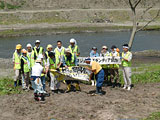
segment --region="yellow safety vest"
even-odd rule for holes
[[[43,59],[43,64],[42,64],[44,72],[45,70],[45,61]],[[42,73],[41,72],[41,76],[44,76],[46,74]]]
[[[21,54],[20,57],[16,51],[14,53],[15,61],[14,59],[15,64],[14,62],[14,68],[17,69],[21,69]]]
[[[35,63],[34,56],[34,51],[32,50],[31,56],[28,55],[28,51],[27,53],[27,57],[29,58],[30,63],[30,67],[33,67]]]
[[[110,68],[119,68],[119,64],[110,64]],[[110,56],[113,56],[112,52],[111,54],[110,52]],[[117,56],[118,58],[119,56],[119,52]]]
[[[40,47],[39,53],[37,53],[36,46],[34,47],[34,51],[37,57],[38,57],[38,55],[43,53],[43,47]]]
[[[66,65],[70,67],[71,66],[75,66],[74,58],[74,54],[70,54],[73,55],[71,57],[71,61],[67,60],[67,56],[65,54],[64,56]]]
[[[24,62],[23,69],[24,69],[24,73],[26,73],[30,71],[27,60],[22,56],[22,58]],[[30,59],[28,58],[27,56],[28,60]]]
[[[128,61],[128,62],[123,59],[122,60],[122,66],[127,67],[131,67],[131,61]],[[124,53],[123,51],[122,53],[122,57],[126,59],[128,59],[131,53],[131,52],[128,51],[125,56]]]
[[[62,47],[62,51],[60,53],[57,49],[56,47],[55,50],[55,55],[59,57],[60,56],[64,55],[65,51],[65,49],[66,48]]]
[[[101,67],[105,69],[110,68],[110,65],[104,64],[106,65],[101,65]],[[106,56],[105,57],[111,56],[109,55],[111,54],[106,54]]]
[[[73,50],[71,47],[71,44],[68,48],[70,49],[71,53],[74,53],[77,57],[78,51],[78,46],[76,44]]]
[[[48,68],[52,69],[56,69],[59,62],[58,58],[55,58],[55,63],[50,57],[49,59],[50,67]]]

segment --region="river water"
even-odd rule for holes
[[[51,44],[55,47],[54,48],[56,47],[56,42],[57,40],[61,40],[63,42],[63,46],[66,47],[70,44],[69,43],[70,38],[75,38],[77,41],[79,48],[80,48],[81,56],[88,56],[90,52],[92,47],[95,46],[98,48],[98,52],[100,52],[100,50],[103,45],[107,45],[109,48],[109,50],[112,45],[115,45],[120,48],[120,51],[122,49],[122,45],[125,43],[128,43],[130,36],[130,32],[106,32],[102,33],[88,33],[68,34],[50,35],[36,36],[32,36],[14,37],[10,37],[0,38],[0,58],[11,58],[15,48],[16,44],[20,43],[25,48],[27,43],[31,43],[34,47],[34,44],[35,40],[39,39],[41,42],[41,47],[42,45],[45,49],[47,45],[47,44]],[[137,33],[136,36],[132,49],[132,51],[154,50],[160,50],[160,31],[143,31]]]

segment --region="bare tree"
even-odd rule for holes
[[[158,10],[158,11],[155,17],[154,17],[150,20],[143,26],[142,25],[139,29],[138,27],[139,23],[138,24],[136,9],[139,4],[142,0],[135,0],[131,1],[133,0],[128,0],[130,8],[131,8],[133,19],[133,25],[132,32],[130,37],[129,46],[130,50],[131,50],[134,39],[137,32],[144,29],[146,27],[159,16],[160,12],[160,10]],[[152,5],[151,7],[149,7],[143,12],[142,16],[153,7]]]

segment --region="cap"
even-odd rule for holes
[[[54,51],[50,51],[48,55],[49,55],[49,57],[55,56],[55,52]]]
[[[67,53],[71,53],[70,49],[68,48],[66,48],[65,51]]]
[[[32,46],[29,42],[26,47],[31,47],[32,49]]]
[[[22,45],[21,44],[17,44],[16,47],[16,49],[21,49],[22,47]]]
[[[27,52],[25,49],[23,49],[20,51],[24,54],[28,53]]]
[[[43,59],[44,58],[42,54],[40,54],[39,53],[38,58]]]
[[[71,38],[70,41],[70,43],[75,43],[75,39],[73,38]]]
[[[97,47],[92,47],[93,50],[97,50]]]
[[[40,40],[36,40],[35,44],[36,43],[40,43]]]
[[[106,46],[102,46],[102,49],[108,49],[108,47]]]
[[[41,63],[42,62],[40,58],[37,58],[36,63]]]
[[[86,58],[85,61],[91,61],[91,58]]]

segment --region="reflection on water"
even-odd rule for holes
[[[34,43],[36,39],[42,40],[41,41],[41,46],[42,46],[46,49],[47,44],[52,44],[55,48],[56,46],[56,42],[57,40],[61,40],[63,42],[63,46],[66,47],[70,44],[69,43],[70,38],[75,38],[80,48],[81,56],[88,56],[92,47],[95,46],[98,48],[98,52],[100,52],[101,46],[106,45],[110,48],[113,45],[115,45],[121,49],[122,48],[122,44],[127,43],[128,43],[130,35],[130,32],[105,32],[103,33],[89,33],[69,34],[65,34],[53,35],[33,36],[16,37],[0,38],[0,58],[11,58],[14,51],[15,47],[16,44],[21,43],[25,48],[27,43],[31,43],[34,47]],[[145,31],[137,33],[133,46],[132,50],[135,51],[139,51],[151,49],[156,50],[160,50],[160,31]]]

